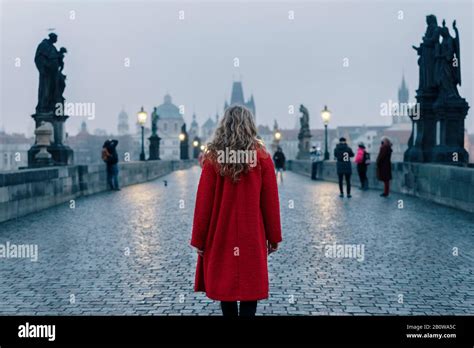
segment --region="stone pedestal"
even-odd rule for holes
[[[436,120],[435,123],[435,145],[432,150],[431,155],[431,162],[451,164],[468,163],[469,157],[468,153],[464,147],[465,118],[468,112],[469,106],[465,99],[461,98],[439,101],[435,102],[433,108]]]
[[[51,154],[53,165],[69,165],[73,164],[73,152],[71,148],[63,144],[64,134],[64,124],[68,117],[69,116],[58,116],[53,112],[48,113],[39,113],[32,115],[32,116],[35,121],[35,129],[41,126],[42,122],[47,122],[52,124],[53,128],[53,136],[52,143],[47,147],[47,151]],[[40,145],[39,147],[35,140],[35,144],[28,150],[28,167],[36,167],[41,166],[41,163],[37,161],[35,157],[40,150]]]
[[[296,158],[299,160],[303,160],[310,159],[310,146],[311,134],[304,134],[303,136],[299,137],[298,152]]]
[[[149,140],[150,145],[149,146],[149,160],[160,160],[159,154],[160,152],[160,141],[161,139],[157,134],[153,135],[148,138]]]
[[[407,149],[404,155],[404,161],[411,162],[431,162],[432,149],[435,145],[436,137],[436,117],[434,113],[433,106],[437,97],[437,91],[433,90],[422,92],[418,89],[416,98],[419,106],[419,115],[410,115],[412,122],[412,132]]]

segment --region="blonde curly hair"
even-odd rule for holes
[[[226,109],[223,117],[215,131],[212,141],[208,143],[204,155],[204,161],[207,160],[216,165],[220,175],[230,177],[234,183],[238,181],[241,174],[246,173],[252,168],[251,164],[244,162],[231,163],[223,162],[218,160],[220,153],[227,150],[242,151],[252,151],[265,150],[264,144],[257,136],[257,128],[254,121],[254,117],[251,111],[244,106],[234,105]]]

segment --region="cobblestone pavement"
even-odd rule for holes
[[[259,303],[259,315],[299,315],[474,314],[474,215],[401,195],[383,199],[377,191],[355,191],[351,200],[338,198],[336,184],[324,182],[311,182],[308,178],[287,172],[280,188],[281,209],[284,241],[279,251],[269,257],[271,290],[270,298]],[[0,225],[0,244],[38,244],[39,260],[0,258],[0,315],[220,315],[218,303],[208,300],[202,293],[192,293],[196,256],[189,244],[195,195],[200,169],[196,168],[176,172],[155,181],[128,187],[117,193],[111,192],[78,199],[74,210],[65,204]],[[325,246],[333,243],[364,245],[364,258],[330,258]],[[403,200],[403,209],[399,208],[399,199]]]

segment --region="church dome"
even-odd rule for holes
[[[164,103],[160,105],[156,108],[160,119],[181,119],[182,117],[177,106],[172,103],[172,99],[170,95],[166,94],[164,98]]]

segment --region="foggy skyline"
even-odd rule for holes
[[[116,134],[118,115],[124,105],[132,132],[137,110],[143,105],[150,115],[154,106],[161,104],[166,93],[171,95],[175,104],[185,106],[185,121],[189,124],[195,111],[200,125],[211,115],[222,114],[225,101],[229,101],[233,80],[242,80],[246,99],[255,96],[257,123],[272,126],[276,118],[281,128],[294,128],[300,103],[309,108],[311,128],[323,128],[320,113],[325,104],[333,112],[329,128],[345,125],[389,125],[392,119],[380,115],[380,103],[397,101],[397,92],[404,72],[413,103],[418,83],[418,56],[411,46],[418,46],[426,29],[425,15],[436,14],[440,26],[444,17],[452,35],[452,22],[455,18],[460,32],[462,85],[459,92],[471,105],[474,101],[472,84],[473,68],[472,3],[468,1],[362,2],[232,2],[168,2],[148,1],[136,2],[92,1],[87,2],[65,1],[37,2],[4,0],[1,4],[1,57],[0,124],[9,132],[24,132],[33,127],[32,117],[37,101],[38,73],[33,61],[36,48],[52,27],[58,35],[57,47],[66,47],[68,52],[65,58],[66,89],[64,95],[67,102],[95,103],[95,118],[71,117],[65,125],[69,134],[76,134],[82,121],[86,120],[90,131],[99,127]],[[466,128],[474,133],[474,119],[469,113],[466,119]],[[295,115],[288,115],[288,105],[295,105]],[[349,58],[349,67],[343,67],[343,58]],[[234,67],[235,57],[239,58],[240,67]],[[288,19],[289,11],[294,11],[294,20]],[[15,67],[16,58],[21,58],[21,66]],[[179,11],[184,11],[184,20],[179,19]],[[403,11],[403,20],[398,19],[399,10]],[[130,67],[123,66],[128,57],[130,61]]]

